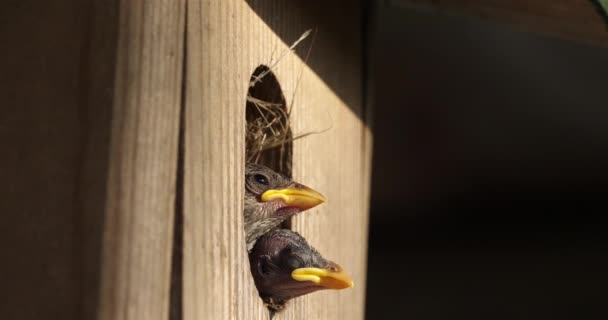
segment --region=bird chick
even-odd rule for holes
[[[274,313],[283,309],[287,300],[323,289],[341,289],[353,287],[354,283],[346,272],[337,264],[324,258],[300,235],[293,231],[285,229],[275,229],[264,235],[258,240],[249,255],[251,272],[260,295],[269,309],[272,317]]]
[[[244,215],[247,250],[251,250],[257,239],[264,234],[273,229],[285,220],[295,214],[313,207],[325,201],[324,196],[312,189],[295,182],[283,175],[261,165],[248,163],[245,170],[245,192]]]

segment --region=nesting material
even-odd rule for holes
[[[250,163],[263,164],[291,178],[292,143],[294,139],[290,127],[290,109],[288,110],[285,99],[280,86],[272,70],[282,59],[288,53],[293,51],[297,45],[309,36],[312,30],[308,30],[287,49],[282,52],[275,60],[270,62],[268,66],[262,65],[255,70],[250,80],[250,86],[247,97],[246,117],[247,121],[246,136],[246,161]]]
[[[282,101],[276,102],[266,101],[248,94],[247,101],[247,130],[246,143],[247,147],[246,154],[248,163],[259,163],[264,164],[284,174],[290,173],[292,136],[290,126],[288,114],[281,94]]]

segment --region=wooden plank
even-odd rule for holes
[[[365,124],[366,114],[362,105],[361,56],[359,8],[348,2],[341,3],[266,1],[228,1],[188,0],[187,82],[185,128],[184,253],[184,319],[267,319],[267,312],[257,294],[249,270],[242,220],[244,179],[245,101],[251,74],[260,64],[273,65],[273,61],[307,29],[319,27],[310,60],[305,63],[298,55],[287,53],[273,68],[289,105],[293,102],[292,128],[294,135],[327,129],[324,133],[294,141],[293,170],[294,178],[321,191],[330,200],[325,204],[301,215],[294,222],[294,229],[300,232],[328,258],[340,263],[354,278],[357,287],[348,290],[319,292],[291,301],[285,311],[274,319],[362,319],[364,315],[366,245],[367,237],[367,207],[371,134]],[[311,43],[304,41],[298,49],[305,53]],[[337,16],[328,12],[343,12]]]
[[[185,1],[125,1],[120,2],[120,16],[112,130],[111,137],[110,160],[103,255],[103,264],[99,319],[168,319],[170,270],[178,146],[179,119],[182,88],[183,48],[185,8]]]
[[[424,8],[446,13],[470,15],[500,23],[505,23],[523,31],[539,33],[594,45],[608,46],[608,24],[591,0],[565,0],[547,1],[535,0],[531,1],[525,0],[461,0],[445,1],[423,0],[391,0],[390,4],[414,8]]]
[[[37,319],[44,315],[65,319],[92,318],[96,309],[100,319],[166,319],[168,315],[170,269],[183,65],[185,1],[140,2],[95,0],[78,7],[73,1],[57,2],[47,8],[28,5],[16,8],[8,18],[33,17],[20,23],[31,41],[21,41],[22,35],[10,33],[9,66],[2,81],[10,95],[0,123],[0,136],[13,151],[1,160],[5,168],[23,168],[1,172],[8,201],[2,203],[4,211],[13,213],[3,225],[9,254],[14,257],[4,274],[21,275],[8,284],[6,318]],[[354,277],[357,289],[337,292],[323,292],[295,300],[277,319],[363,317],[370,143],[371,133],[365,125],[366,114],[361,104],[359,12],[335,3],[330,9],[345,13],[345,18],[323,17],[331,24],[320,22],[319,3],[248,3],[236,1],[220,3],[190,1],[187,125],[184,305],[186,318],[263,318],[267,315],[250,278],[242,231],[242,203],[245,95],[250,74],[260,63],[269,64],[288,46],[284,39],[296,40],[305,29],[321,26],[309,65],[290,53],[274,69],[290,103],[295,102],[293,129],[296,134],[331,128],[328,132],[295,142],[294,178],[312,185],[330,197],[330,203],[305,215],[319,220],[311,223],[304,216],[293,225],[329,258],[342,264]],[[103,249],[101,272],[98,264],[101,245]],[[315,157],[305,148],[319,150]],[[96,292],[101,282],[99,301]]]

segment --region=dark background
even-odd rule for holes
[[[359,80],[358,62],[369,63],[367,82],[374,121],[374,157],[366,311],[368,319],[608,319],[608,203],[608,46],[601,48],[524,32],[471,17],[454,16],[387,5],[390,1],[360,0],[376,10],[361,12],[345,0],[325,7],[314,1],[274,1],[319,30],[309,65],[348,106],[360,106],[348,83]],[[0,110],[0,145],[4,146],[0,172],[0,211],[5,214],[0,231],[3,253],[2,274],[6,295],[0,299],[0,319],[92,319],[96,313],[104,207],[112,114],[114,71],[119,16],[118,1],[29,1],[3,1],[0,15],[2,106]],[[279,14],[260,9],[261,17],[290,45],[303,31],[285,27]],[[359,48],[358,35],[344,36],[371,16],[365,47]],[[338,64],[354,74],[323,73]],[[339,61],[328,59],[339,49],[344,58]],[[370,53],[362,62],[358,49]],[[305,59],[305,44],[296,53]],[[252,9],[263,2],[251,1]]]
[[[481,20],[397,7],[383,4],[374,8],[374,17],[370,23],[370,101],[373,108],[374,143],[370,237],[366,310],[368,319],[608,319],[608,112],[608,49],[527,33]]]

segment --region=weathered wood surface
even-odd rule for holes
[[[608,23],[600,13],[591,0],[556,0],[552,1],[532,0],[454,0],[446,1],[424,0],[391,0],[390,3],[400,6],[409,7],[415,7],[435,10],[446,13],[471,15],[501,23],[507,23],[520,30],[545,34],[594,45],[608,46]]]
[[[357,287],[347,290],[318,292],[291,302],[285,312],[274,319],[363,319],[365,288],[370,133],[365,124],[366,115],[362,103],[361,56],[359,8],[348,2],[341,3],[265,1],[247,3],[243,1],[188,1],[185,134],[184,271],[184,319],[264,319],[269,316],[257,294],[249,270],[244,241],[242,217],[245,110],[245,101],[251,72],[261,64],[272,65],[282,52],[307,29],[318,27],[309,61],[305,64],[302,59],[311,43],[312,37],[300,44],[297,55],[288,53],[273,68],[289,105],[293,103],[292,127],[294,135],[330,128],[326,132],[294,141],[293,174],[295,179],[313,187],[327,196],[328,202],[295,218],[294,229],[300,232],[327,257],[341,264],[354,278]]]
[[[183,47],[185,15],[185,1],[166,0],[147,3],[132,1],[121,1],[114,101],[111,140],[108,192],[103,247],[103,264],[99,318],[104,320],[127,319],[168,319],[171,262],[178,153],[178,138],[182,91]]]
[[[66,0],[50,2],[25,1],[4,3],[2,34],[7,41],[1,84],[6,97],[0,118],[0,140],[8,152],[0,159],[3,197],[0,207],[8,216],[2,225],[3,248],[9,258],[0,270],[8,277],[1,312],[5,319],[167,319],[169,310],[171,256],[174,214],[182,196],[184,201],[183,300],[183,319],[263,319],[269,316],[258,297],[249,272],[242,221],[245,103],[250,74],[260,64],[271,65],[293,110],[292,127],[294,135],[330,129],[294,142],[293,177],[323,192],[330,201],[296,219],[293,226],[327,257],[341,264],[355,278],[355,289],[319,292],[294,301],[276,319],[362,319],[364,306],[368,187],[371,134],[365,124],[368,116],[362,104],[360,10],[349,1],[331,3],[298,1],[189,1]],[[309,61],[303,61],[313,37],[299,45],[297,54],[287,53],[276,66],[272,63],[305,29],[318,28]],[[180,114],[185,136],[183,194],[179,194],[178,178]]]

